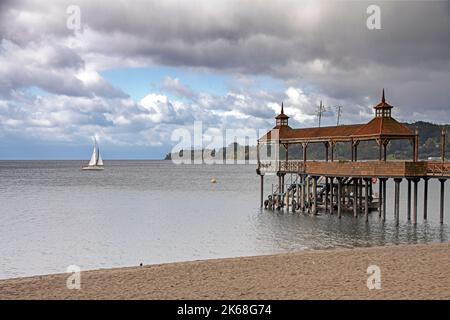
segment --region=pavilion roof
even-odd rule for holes
[[[258,140],[260,141],[272,141],[277,140],[283,143],[289,143],[339,141],[364,140],[368,140],[384,138],[393,139],[406,139],[413,138],[415,135],[412,130],[391,117],[390,111],[393,107],[386,102],[384,89],[383,88],[381,101],[373,108],[376,110],[388,109],[387,114],[377,112],[375,117],[366,124],[358,124],[322,127],[293,129],[287,125],[277,125],[271,130]],[[281,107],[281,112],[275,119],[286,119],[289,117],[284,114],[283,103]]]
[[[389,137],[393,138],[398,137],[413,137],[414,135],[411,129],[400,123],[392,117],[376,117],[368,123],[357,130],[353,134],[354,137],[361,138],[378,137],[376,136],[385,137]]]

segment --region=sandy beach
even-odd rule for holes
[[[308,251],[275,255],[187,262],[145,266],[87,271],[81,273],[81,290],[68,290],[66,286],[67,274],[61,274],[4,280],[0,281],[0,299],[7,299],[450,299],[450,243],[436,244],[328,250],[322,251]],[[381,272],[381,289],[369,290],[367,286],[367,269],[369,265],[377,265]]]

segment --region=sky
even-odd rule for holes
[[[373,107],[380,100],[381,90],[385,88],[387,101],[394,106],[393,114],[398,120],[410,122],[419,120],[450,124],[450,1],[296,1],[231,0],[149,1],[127,0],[109,1],[87,0],[34,1],[28,0],[0,0],[0,159],[84,159],[90,157],[93,135],[98,138],[104,159],[159,159],[172,150],[177,141],[172,138],[177,129],[192,130],[195,121],[201,121],[203,129],[218,132],[271,128],[283,102],[292,127],[310,127],[319,124],[315,112],[321,100],[327,108],[321,125],[336,125],[336,105],[344,106],[340,124],[363,123],[373,118]],[[367,22],[374,11],[366,12],[371,4],[379,7],[379,28],[369,28]]]

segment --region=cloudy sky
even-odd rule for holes
[[[106,159],[159,158],[172,149],[171,133],[177,128],[192,128],[194,121],[202,121],[204,129],[212,129],[220,132],[225,129],[270,128],[282,100],[294,127],[316,126],[315,109],[321,99],[328,108],[322,123],[332,125],[336,123],[335,105],[343,105],[342,123],[364,122],[372,117],[372,107],[380,98],[381,89],[385,86],[388,101],[395,106],[394,114],[401,121],[425,120],[440,123],[450,123],[450,2],[428,1],[266,1],[200,0],[129,1],[64,0],[58,1],[0,0],[0,159],[80,159],[89,157],[92,136],[97,134]],[[366,23],[369,16],[366,11],[370,4],[377,4],[381,11],[381,30],[369,30]],[[75,26],[71,4],[80,8],[80,29]]]

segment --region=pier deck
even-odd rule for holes
[[[309,161],[295,160],[265,161],[261,160],[259,168],[262,174],[278,172],[281,173],[297,173],[318,176],[349,177],[385,177],[400,178],[415,177],[419,178],[430,177],[437,178],[441,177],[446,178],[450,178],[450,162],[442,163],[422,161],[415,162],[411,161],[360,161],[356,162],[348,161],[336,161],[332,162],[320,161]]]

